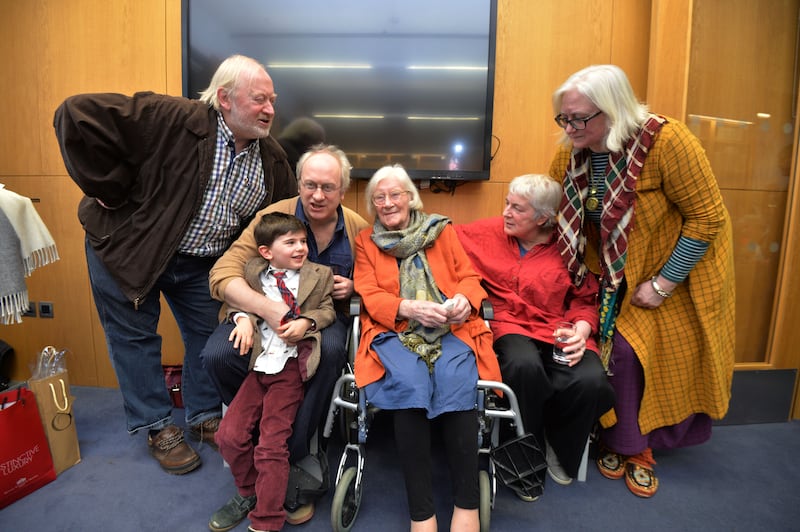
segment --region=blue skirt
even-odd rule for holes
[[[364,388],[367,400],[373,405],[385,410],[392,410],[418,408],[426,410],[428,419],[432,419],[446,412],[473,410],[476,406],[478,373],[475,355],[469,347],[451,333],[442,337],[442,355],[435,361],[433,373],[429,372],[428,367],[421,358],[404,347],[395,333],[383,333],[374,339],[371,346],[378,356],[385,368],[385,376],[378,381],[369,384]]]

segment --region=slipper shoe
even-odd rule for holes
[[[607,478],[614,480],[622,478],[625,474],[625,468],[627,460],[624,456],[606,449],[604,449],[597,458],[596,461],[597,467],[601,474]]]
[[[626,485],[633,494],[643,498],[650,498],[656,493],[659,483],[654,471],[649,467],[630,461],[628,461],[625,467],[625,475]]]
[[[291,525],[297,525],[305,523],[313,518],[315,509],[314,504],[310,502],[310,504],[301,505],[293,511],[286,510],[285,522]]]

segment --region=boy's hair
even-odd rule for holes
[[[301,232],[305,233],[306,229],[302,221],[296,216],[280,212],[265,213],[254,228],[254,236],[257,246],[271,246],[277,237],[294,232]]]

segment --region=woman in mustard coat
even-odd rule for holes
[[[734,360],[735,318],[732,230],[730,218],[702,146],[685,125],[673,119],[650,113],[637,99],[624,72],[614,65],[597,65],[575,72],[552,96],[556,123],[564,129],[563,142],[552,163],[550,175],[563,181],[564,193],[560,209],[558,245],[576,283],[581,284],[587,269],[600,274],[601,347],[616,396],[616,409],[602,420],[611,428],[600,432],[602,448],[596,464],[603,475],[613,479],[625,478],[628,488],[639,497],[651,497],[659,486],[653,467],[652,448],[673,448],[701,443],[710,438],[712,421],[724,416],[728,407]]]

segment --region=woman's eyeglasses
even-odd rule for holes
[[[409,191],[397,191],[392,191],[387,194],[380,194],[372,196],[372,203],[376,206],[380,206],[386,204],[388,198],[392,204],[397,203]]]
[[[568,119],[566,115],[562,114],[557,115],[554,119],[558,126],[564,129],[569,125],[576,130],[581,130],[585,129],[588,122],[595,117],[603,113],[599,111],[589,116],[584,118],[576,118]]]

